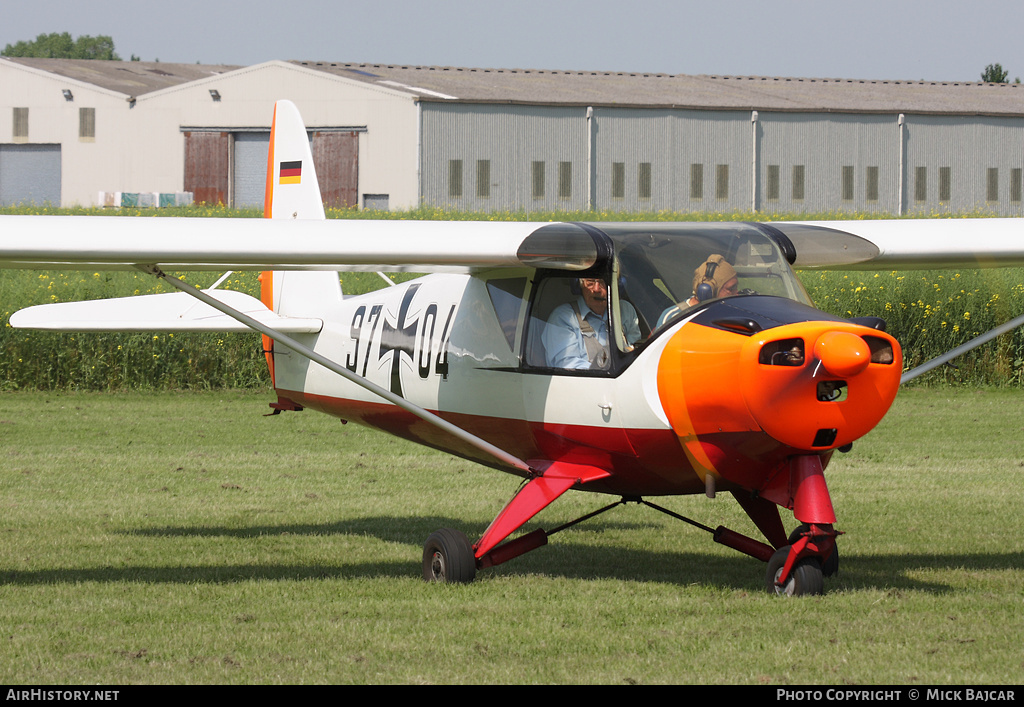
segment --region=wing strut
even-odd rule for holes
[[[946,363],[955,358],[985,343],[998,336],[1024,325],[1024,315],[1021,315],[957,347],[942,355],[932,359],[911,370],[906,372],[901,376],[900,383],[902,385],[926,372]]]
[[[422,408],[354,373],[300,343],[294,339],[263,324],[243,313],[228,306],[204,292],[175,278],[169,278],[157,265],[137,265],[138,269],[157,277],[173,287],[203,302],[240,322],[246,326],[283,344],[299,354],[413,414],[477,448],[501,462],[535,477],[536,471],[530,465],[505,451]]]

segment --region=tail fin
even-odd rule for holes
[[[264,218],[325,220],[323,204],[306,129],[298,110],[291,101],[280,100],[275,105],[268,156],[264,212]],[[286,271],[267,271],[260,274],[261,299],[268,308],[284,316],[321,316],[326,305],[341,301],[342,296],[338,274],[334,272],[310,271],[306,272]],[[264,347],[272,379],[274,375],[273,341],[264,335]]]
[[[325,215],[309,141],[302,119],[295,105],[291,101],[276,102],[271,133],[268,157],[264,213],[265,218],[282,218],[323,220]]]

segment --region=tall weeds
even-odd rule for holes
[[[7,323],[11,312],[35,304],[166,292],[156,280],[137,273],[107,272],[0,270],[0,389],[168,389],[262,387],[269,385],[259,336],[248,334],[64,334],[15,330]],[[912,368],[1024,312],[1024,269],[959,270],[880,272],[803,271],[800,276],[818,308],[843,317],[881,316],[904,348],[905,368]],[[455,212],[429,207],[402,212],[328,210],[329,218],[383,218],[470,220],[651,221],[759,220],[765,216],[751,213],[513,212]],[[1024,386],[1024,332],[1016,330],[920,378],[918,382],[1008,386]],[[195,206],[167,209],[66,209],[19,207],[0,209],[7,214],[100,214],[209,217],[259,217],[259,209],[233,210],[222,207]],[[377,289],[385,284],[373,273],[347,273],[342,276],[343,289],[350,294]],[[221,287],[257,294],[256,273],[235,273]],[[771,215],[773,220],[860,218],[858,214]],[[189,273],[187,280],[206,287],[217,277],[213,273]]]

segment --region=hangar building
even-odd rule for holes
[[[294,100],[307,123],[326,204],[402,210],[422,204],[483,211],[587,210],[631,211],[776,212],[873,211],[890,214],[981,211],[1021,216],[1024,157],[1024,84],[711,76],[273,61],[248,67],[49,59],[3,58],[0,62],[0,121],[0,204],[27,202],[96,205],[104,192],[191,192],[197,202],[261,206],[272,105],[278,97]]]

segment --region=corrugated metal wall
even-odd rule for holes
[[[896,213],[898,207],[899,171],[899,138],[898,115],[870,115],[779,113],[760,112],[757,121],[759,152],[757,209],[766,212],[830,211],[834,210]]]
[[[421,199],[426,203],[453,208],[477,210],[593,209],[616,211],[757,211],[765,213],[834,212],[876,212],[888,214],[984,210],[1007,215],[1020,215],[1024,148],[1024,119],[969,116],[905,116],[887,114],[786,113],[627,108],[542,107],[424,103],[423,107],[421,159]]]
[[[745,112],[599,108],[594,110],[595,128],[595,205],[598,209],[619,210],[729,211],[746,210],[751,207],[752,175],[752,151],[750,114]]]
[[[471,210],[521,210],[526,211],[556,209],[578,210],[587,208],[587,124],[585,108],[449,104],[424,104],[422,124],[421,196],[425,203],[452,208]]]
[[[905,143],[907,187],[905,197],[907,213],[986,211],[1006,215],[1022,215],[1021,170],[1024,165],[1024,120],[979,117],[907,116],[905,120]]]

